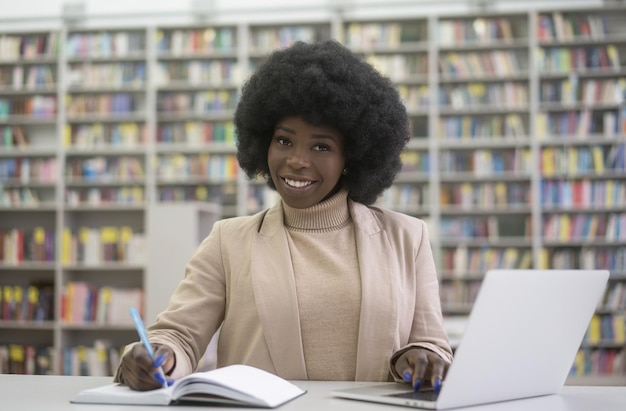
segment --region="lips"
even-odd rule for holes
[[[293,188],[305,188],[313,184],[313,181],[307,180],[296,180],[288,178],[282,178],[286,185]]]

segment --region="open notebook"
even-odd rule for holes
[[[304,394],[306,391],[292,383],[264,370],[245,365],[237,364],[202,372],[197,372],[183,377],[175,381],[172,386],[148,391],[135,391],[119,383],[114,383],[80,391],[70,402],[77,403],[131,405],[187,405],[203,403],[262,408],[275,408]]]
[[[336,397],[431,409],[444,409],[558,393],[567,377],[592,316],[604,292],[609,275],[607,270],[490,270],[485,275],[465,329],[439,395],[431,391],[412,392],[409,384],[380,384],[332,392]]]

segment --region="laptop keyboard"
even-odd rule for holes
[[[438,394],[433,390],[426,390],[422,391],[410,391],[398,393],[390,394],[386,396],[402,398],[419,400],[426,401],[436,401]]]

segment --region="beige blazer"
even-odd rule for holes
[[[287,379],[298,380],[307,379],[293,272],[283,220],[282,206],[280,202],[272,208],[252,216],[240,217],[218,221],[187,265],[184,278],[172,296],[168,307],[148,329],[151,342],[169,344],[175,351],[177,363],[172,377],[177,378],[194,370],[213,334],[222,325],[218,347],[218,367],[236,363],[244,363],[267,370]],[[452,355],[443,326],[438,289],[438,282],[426,225],[419,219],[350,201],[349,206],[355,227],[358,256],[361,271],[362,297],[357,358],[356,381],[386,381],[390,379],[390,358],[410,346],[421,346],[434,351],[450,363]]]

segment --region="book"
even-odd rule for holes
[[[264,408],[275,408],[306,393],[306,391],[286,380],[266,371],[246,365],[236,364],[204,372],[197,372],[181,378],[175,381],[172,386],[149,391],[135,391],[124,385],[115,383],[91,389],[82,390],[69,402],[78,403],[141,405],[180,405],[199,402],[236,405]]]

